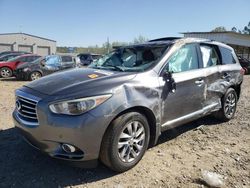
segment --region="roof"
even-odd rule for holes
[[[245,36],[249,36],[250,38],[250,35],[248,34],[244,34],[231,31],[227,31],[217,32],[212,31],[210,32],[182,32],[179,34],[232,34],[239,35],[243,36],[241,35]]]
[[[56,42],[56,41],[51,39],[40,37],[38,36],[25,33],[0,33],[0,35],[20,35],[20,34],[29,36],[42,39],[44,40],[53,41],[51,42]]]

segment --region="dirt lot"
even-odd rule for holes
[[[241,98],[238,104],[238,109],[235,118],[229,122],[221,123],[211,117],[204,118],[200,120],[187,124],[177,129],[165,132],[160,139],[158,145],[148,150],[142,160],[136,167],[129,171],[122,174],[118,174],[111,171],[102,165],[94,169],[81,169],[68,166],[50,158],[33,149],[22,140],[13,127],[11,113],[14,107],[14,90],[26,83],[13,80],[0,80],[0,187],[120,187],[206,187],[201,177],[201,171],[206,170],[218,173],[224,177],[224,187],[250,187],[250,123],[249,119],[250,115],[250,76],[245,76]]]

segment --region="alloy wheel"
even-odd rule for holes
[[[39,72],[35,72],[31,74],[31,78],[32,82],[33,80],[37,80],[37,79],[41,78],[41,74]]]
[[[236,105],[236,97],[233,93],[229,93],[226,99],[224,107],[225,113],[225,115],[229,118],[231,118],[231,115],[232,117],[235,111]]]
[[[120,159],[124,162],[132,162],[138,157],[141,152],[145,142],[145,129],[143,125],[138,121],[133,121],[126,124],[121,133],[118,140],[117,151],[118,149],[118,155]]]
[[[8,68],[2,68],[1,71],[1,75],[3,78],[7,78],[12,76],[11,70]]]

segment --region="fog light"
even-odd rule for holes
[[[73,146],[69,144],[62,144],[61,146],[63,150],[67,153],[72,153],[76,151],[76,148]]]

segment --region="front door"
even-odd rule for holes
[[[202,110],[204,101],[205,87],[204,76],[203,71],[199,68],[200,66],[197,51],[198,48],[196,44],[186,44],[175,51],[170,57],[167,61],[166,65],[163,71],[168,72],[172,72],[172,76],[176,84],[176,89],[174,93],[166,89],[166,83],[161,76],[160,80],[160,84],[162,88],[163,92],[162,97],[162,128],[166,129],[174,127],[188,121],[198,115],[198,113]]]

